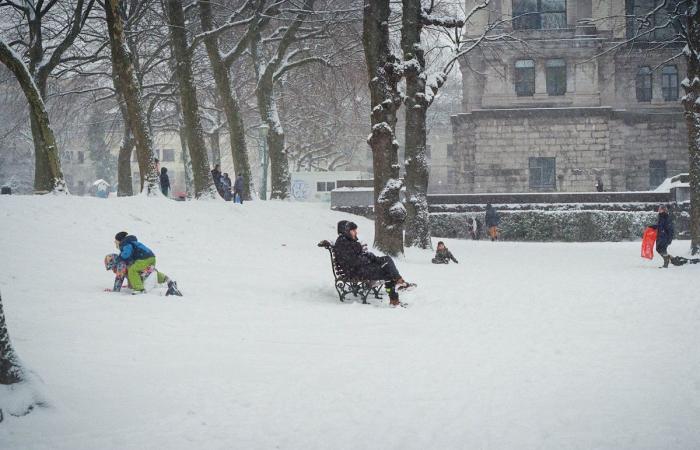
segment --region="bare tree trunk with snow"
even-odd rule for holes
[[[142,102],[140,89],[129,51],[126,45],[123,15],[124,9],[122,0],[105,0],[104,6],[109,33],[114,84],[115,88],[124,101],[128,124],[134,139],[141,178],[141,189],[146,191],[149,196],[155,196],[160,194],[159,181],[153,149],[153,142],[147,124]]]
[[[176,61],[175,73],[179,88],[184,124],[187,129],[187,143],[193,171],[195,198],[217,198],[216,192],[212,178],[210,174],[208,158],[199,111],[196,89],[193,77],[191,55],[186,34],[185,21],[182,0],[164,0],[169,23],[169,29],[172,43],[173,55]]]
[[[700,253],[700,0],[693,0],[692,5],[686,6],[687,12],[685,19],[685,28],[686,48],[684,52],[687,62],[687,78],[683,84],[686,94],[683,100],[688,134],[689,156],[689,168],[691,207],[690,233],[691,239],[691,251],[693,255]]]
[[[10,340],[9,334],[7,329],[1,295],[0,297],[0,385],[9,385],[18,383],[24,380],[24,373]]]
[[[224,110],[228,124],[231,150],[235,173],[243,176],[244,182],[244,200],[251,200],[250,185],[252,177],[245,138],[245,131],[240,107],[231,87],[229,68],[223,60],[219,47],[218,36],[209,33],[204,39],[205,46],[208,54],[216,86],[217,93]],[[202,29],[205,33],[213,29],[212,11],[210,0],[200,0],[199,5],[200,16]]]
[[[400,62],[391,52],[390,47],[389,24],[390,7],[389,0],[364,0],[364,11],[363,43],[369,78],[372,111],[371,118],[372,131],[368,141],[373,153],[375,229],[375,247],[390,255],[397,255],[403,252],[403,223],[407,213],[400,199],[401,181],[399,177],[398,143],[395,139],[395,127],[397,120],[397,112],[402,101],[397,86],[402,77],[402,70]]]
[[[23,62],[18,54],[13,51],[4,41],[0,40],[0,61],[12,72],[19,83],[29,105],[30,115],[34,137],[35,151],[37,155],[37,165],[35,169],[40,174],[35,176],[35,192],[57,192],[68,193],[61,168],[59,152],[42,95],[27,67]]]
[[[405,141],[405,171],[406,199],[405,203],[407,214],[405,225],[405,245],[411,247],[432,248],[431,242],[427,193],[429,178],[429,170],[426,151],[427,131],[426,123],[428,103],[425,96],[426,80],[424,51],[421,45],[422,20],[421,15],[422,11],[421,0],[403,0],[401,43],[404,59],[404,73],[406,82]]]
[[[405,166],[406,205],[407,213],[405,228],[405,245],[427,249],[432,247],[431,240],[427,195],[429,180],[429,169],[427,153],[427,129],[426,125],[427,113],[439,89],[444,83],[447,76],[443,71],[431,76],[427,73],[424,52],[421,42],[423,27],[427,25],[434,25],[446,28],[462,28],[465,21],[446,17],[431,17],[433,4],[428,8],[423,8],[421,0],[403,0],[401,45],[404,57],[404,73],[406,84]]]

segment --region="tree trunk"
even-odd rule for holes
[[[245,138],[245,130],[239,104],[231,88],[229,69],[224,63],[219,48],[218,36],[210,35],[203,40],[209,57],[218,95],[226,115],[230,138],[230,144],[235,173],[244,176],[244,200],[251,200],[251,171]],[[203,32],[213,29],[211,4],[209,0],[199,1],[200,17]]]
[[[290,178],[289,163],[285,147],[285,140],[284,131],[278,115],[277,106],[274,97],[272,82],[268,83],[258,83],[256,90],[257,103],[261,118],[269,127],[267,138],[268,154],[270,161],[270,178],[271,182],[270,193],[270,199],[285,199],[289,197],[290,193]]]
[[[700,253],[700,102],[700,4],[696,0],[692,6],[687,6],[687,13],[684,17],[687,37],[687,47],[685,53],[687,61],[688,75],[683,84],[686,94],[683,101],[688,134],[690,197],[691,207],[690,216],[691,253],[694,255]]]
[[[9,334],[7,329],[1,295],[0,297],[0,385],[9,385],[23,381],[24,377],[24,373],[10,340]]]
[[[146,192],[150,196],[160,195],[159,178],[154,157],[152,137],[149,132],[142,103],[140,88],[129,52],[126,45],[123,19],[124,7],[121,0],[105,0],[104,6],[109,33],[113,74],[113,81],[115,88],[124,101],[127,114],[127,121],[133,137],[137,153],[141,183],[141,190]]]
[[[119,197],[128,196],[133,196],[133,183],[131,171],[131,160],[134,147],[134,140],[129,127],[125,122],[124,129],[124,133],[122,143],[119,150],[118,161],[118,190],[117,194]]]
[[[397,86],[402,76],[399,61],[390,51],[389,22],[390,9],[389,0],[364,0],[363,43],[369,78],[372,111],[371,118],[372,131],[368,141],[373,153],[375,230],[375,239],[374,246],[387,254],[396,255],[403,253],[403,232],[402,228],[406,215],[406,210],[400,200],[401,181],[399,177],[398,146],[394,132],[401,100]]]
[[[212,151],[212,164],[214,165],[221,164],[221,154],[220,137],[220,133],[218,129],[214,129],[209,136],[210,144]]]
[[[35,171],[35,189],[36,193],[55,192],[68,193],[61,168],[59,152],[40,89],[35,83],[28,69],[24,64],[18,54],[13,51],[4,41],[0,40],[0,61],[7,66],[17,79],[28,102],[34,139],[36,164]]]
[[[432,248],[430,230],[427,194],[429,178],[429,170],[426,151],[426,122],[428,103],[425,96],[426,80],[424,51],[421,46],[422,23],[421,18],[421,0],[403,0],[402,31],[401,44],[404,57],[406,88],[405,164],[406,206],[407,214],[405,226],[405,245],[419,247],[424,249]]]
[[[187,129],[187,145],[192,165],[194,184],[194,192],[195,198],[217,198],[216,192],[209,168],[209,164],[199,110],[196,89],[193,79],[191,56],[187,40],[183,7],[181,0],[165,0],[166,11],[169,23],[169,29],[174,57],[176,61],[175,74],[178,83],[184,124]]]

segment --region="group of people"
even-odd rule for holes
[[[130,235],[124,231],[116,233],[114,244],[120,252],[106,255],[104,260],[105,270],[111,270],[115,275],[113,288],[106,291],[120,292],[126,279],[128,286],[132,290],[132,294],[145,293],[145,280],[155,274],[157,284],[167,285],[166,296],[171,295],[182,296],[175,281],[156,269],[156,258],[154,252],[138,240],[136,236]]]
[[[235,181],[232,181],[228,173],[222,173],[219,164],[216,164],[212,170],[211,173],[215,186],[218,192],[225,201],[232,201],[236,203],[243,203],[244,195],[244,179],[242,174],[238,174]]]

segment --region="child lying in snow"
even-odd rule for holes
[[[435,258],[431,259],[433,264],[447,264],[451,261],[458,263],[458,262],[444,244],[441,240],[438,244],[436,253]]]
[[[127,275],[128,269],[126,262],[120,259],[119,254],[109,254],[105,256],[104,262],[106,270],[112,270],[115,275],[114,285],[112,289],[104,289],[108,292],[120,292],[125,279],[127,280],[127,286],[131,287],[128,281]],[[144,280],[150,276],[154,271],[157,275],[157,284],[168,284],[168,291],[166,292],[166,296],[171,295],[182,295],[177,288],[176,284],[168,278],[168,276],[156,270],[155,266],[149,266],[140,272],[141,279]]]

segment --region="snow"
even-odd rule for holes
[[[700,438],[700,296],[700,265],[658,270],[659,261],[641,260],[639,243],[543,244],[445,240],[460,265],[430,265],[431,252],[411,249],[396,263],[405,277],[420,288],[401,297],[411,304],[407,309],[339,302],[334,290],[327,251],[315,247],[318,240],[334,238],[337,220],[350,218],[358,224],[362,241],[372,243],[373,224],[365,219],[329,211],[327,205],[284,202],[249,202],[241,206],[217,202],[175,202],[161,198],[1,197],[0,202],[0,283],[9,330],[19,357],[42,380],[40,389],[49,405],[18,419],[7,414],[0,426],[0,449],[225,449],[431,448],[548,449],[577,448],[615,449],[696,448]],[[102,266],[102,256],[113,251],[113,234],[125,228],[157,252],[159,268],[177,279],[185,297],[137,296],[101,292],[113,282]],[[685,253],[686,243],[673,243],[671,251]],[[8,394],[0,390],[0,404],[7,408]]]

